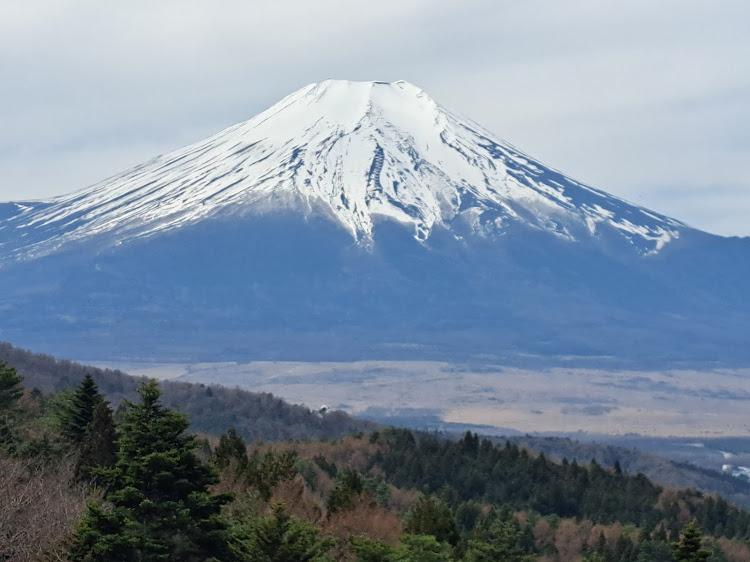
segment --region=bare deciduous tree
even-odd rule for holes
[[[75,458],[66,458],[58,466],[40,469],[29,469],[22,460],[0,457],[0,558],[21,562],[45,560],[64,560],[67,540],[85,511],[86,500],[89,495],[85,487],[73,484]]]

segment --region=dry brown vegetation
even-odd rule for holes
[[[276,503],[282,503],[287,507],[286,511],[291,515],[310,522],[316,522],[320,520],[324,511],[320,498],[311,492],[305,485],[301,476],[297,475],[294,479],[281,482],[273,489],[269,505]]]
[[[84,487],[72,485],[74,459],[69,458],[53,469],[29,470],[22,460],[0,459],[0,558],[22,562],[38,560],[64,560],[66,543],[84,511],[88,492]],[[313,490],[299,474],[291,479],[281,481],[273,488],[270,499],[265,503],[237,474],[236,465],[231,465],[223,470],[215,491],[234,493],[240,499],[235,506],[228,506],[229,511],[249,508],[248,514],[270,514],[273,503],[284,503],[289,514],[320,527],[323,535],[339,539],[339,545],[332,553],[337,560],[348,561],[354,559],[346,546],[351,536],[360,536],[394,545],[403,533],[403,514],[413,505],[418,495],[416,490],[391,487],[388,506],[379,505],[365,494],[358,496],[348,507],[329,515],[325,508],[328,495],[335,485],[334,479],[316,466],[316,485]],[[522,524],[535,520],[533,534],[543,562],[581,562],[583,545],[596,546],[603,536],[607,546],[611,549],[627,528],[618,523],[609,525],[595,524],[588,520],[562,519],[555,517],[540,517],[519,511],[515,515]],[[249,454],[295,450],[301,458],[311,460],[320,455],[341,469],[353,467],[366,472],[366,456],[376,453],[379,445],[366,439],[353,437],[334,442],[258,444],[248,447]],[[722,538],[718,541],[730,562],[747,562],[750,558],[750,550],[746,544]],[[666,489],[658,500],[665,505],[679,499],[677,491]],[[488,514],[490,506],[484,506],[483,513]],[[637,539],[632,532],[631,540]]]
[[[368,495],[362,494],[348,507],[332,514],[326,512],[326,500],[337,482],[315,464],[311,462],[316,474],[314,490],[298,474],[293,480],[283,481],[274,488],[271,500],[261,507],[261,511],[268,514],[274,501],[285,504],[288,513],[319,527],[323,535],[339,539],[339,546],[331,553],[336,560],[346,561],[354,559],[346,546],[353,535],[395,545],[403,532],[403,516],[415,503],[419,495],[418,490],[390,487],[388,506],[379,506]],[[603,537],[606,548],[613,549],[623,534],[635,543],[638,539],[636,528],[616,522],[612,524],[596,524],[586,519],[580,520],[555,517],[541,517],[525,512],[516,512],[515,516],[522,525],[534,520],[533,533],[538,550],[543,553],[537,557],[540,562],[581,562],[584,545],[597,548]],[[329,463],[335,463],[339,470],[353,468],[370,477],[379,477],[378,471],[368,470],[367,460],[383,446],[381,442],[372,442],[366,437],[349,437],[336,441],[270,443],[258,443],[248,446],[248,453],[295,451],[300,458],[310,461],[321,456]],[[720,544],[730,562],[747,562],[750,558],[750,549],[743,543],[720,538]],[[676,501],[680,507],[679,517],[681,522],[688,523],[689,510],[676,489],[666,488],[658,499],[661,508]],[[245,492],[232,476],[224,474],[220,486],[223,491]],[[480,512],[486,517],[491,513],[491,506],[485,505]]]
[[[21,460],[2,458],[0,462],[0,559],[20,562],[46,560],[65,560],[66,543],[84,512],[89,491],[85,487],[73,485],[74,459],[68,458],[55,467],[31,469]]]
[[[404,516],[418,501],[418,490],[386,486],[381,480],[388,468],[373,468],[370,461],[378,453],[389,453],[393,444],[382,438],[362,434],[333,441],[280,442],[271,444],[257,442],[247,447],[250,460],[235,456],[225,467],[212,491],[233,493],[238,500],[226,506],[226,512],[235,523],[260,515],[272,515],[274,504],[284,504],[288,514],[317,526],[324,536],[339,539],[334,553],[336,560],[351,560],[350,539],[358,536],[395,546],[404,530]],[[89,490],[73,483],[75,458],[65,457],[55,468],[31,467],[19,459],[0,458],[0,560],[64,560],[68,540],[84,512]],[[514,514],[524,527],[530,523],[540,560],[547,562],[580,562],[583,546],[603,546],[610,551],[628,541],[640,540],[635,526],[618,523],[603,525],[584,519],[564,519],[554,516],[542,517],[530,511]],[[661,489],[657,504],[659,508],[672,510],[678,523],[684,526],[691,518],[693,504],[704,501],[702,496],[686,496],[675,489]],[[330,495],[337,485],[336,472],[340,475],[346,470],[353,470],[364,475],[361,487],[372,490],[373,496],[364,492],[343,503],[331,503],[331,513],[326,508]],[[750,561],[750,549],[743,543],[719,539],[729,562]],[[23,429],[24,436],[42,443],[49,428],[43,423],[35,423]],[[39,401],[27,392],[20,402],[22,412],[31,417],[39,413]],[[490,521],[500,506],[478,498],[474,509]],[[257,460],[265,473],[283,476],[258,481]],[[283,452],[294,452],[301,461],[292,471],[280,459],[293,463],[293,456]],[[593,462],[591,470],[608,473]],[[207,439],[212,446],[219,444],[216,437]],[[208,459],[208,447],[201,452]],[[404,448],[412,450],[414,442]],[[542,461],[541,455],[530,455]],[[440,465],[433,468],[439,474]]]
[[[732,541],[723,537],[718,539],[719,543],[729,562],[747,562],[750,558],[750,549],[747,544],[737,541]]]
[[[577,524],[574,520],[566,519],[561,521],[554,534],[554,544],[558,552],[558,560],[574,560],[579,554],[591,531],[592,524],[588,520]]]
[[[581,551],[584,545],[597,546],[603,534],[607,548],[613,548],[618,539],[623,532],[623,527],[619,522],[609,525],[595,524],[589,520],[562,519],[542,517],[534,525],[534,539],[540,551],[548,553],[539,557],[540,562],[579,562],[582,558]],[[515,516],[523,522],[526,518],[526,514],[519,513]]]
[[[391,544],[395,544],[399,536],[403,534],[403,527],[400,519],[393,511],[379,506],[366,497],[358,497],[350,508],[337,512],[320,523],[325,534],[344,540],[352,536],[362,536],[374,540]]]
[[[279,482],[273,489],[269,501],[263,502],[256,496],[254,501],[258,503],[257,512],[271,514],[274,503],[284,503],[287,513],[319,527],[323,535],[339,539],[339,546],[334,553],[336,560],[347,560],[352,557],[345,545],[352,536],[359,536],[395,545],[403,532],[401,515],[412,506],[418,495],[415,490],[401,490],[391,486],[390,500],[388,507],[380,506],[365,493],[354,499],[350,506],[335,513],[328,513],[326,509],[327,500],[336,483],[327,473],[319,468],[314,462],[309,462],[316,475],[314,489],[310,487],[299,474],[292,479]],[[365,473],[367,455],[376,453],[378,445],[369,443],[366,439],[346,438],[336,442],[319,442],[255,444],[248,447],[248,454],[252,456],[256,452],[262,456],[271,451],[278,454],[287,451],[296,451],[300,458],[311,461],[316,457],[322,457],[342,468],[354,468]],[[222,471],[220,483],[215,486],[215,491],[232,492],[239,497],[251,497],[254,493],[236,474],[236,466],[230,466]]]

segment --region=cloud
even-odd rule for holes
[[[659,186],[652,188],[648,196],[650,207],[659,210],[669,209],[672,214],[679,217],[689,225],[724,236],[748,235],[748,213],[750,209],[750,185],[731,185],[724,183],[711,184],[685,187],[681,185]]]
[[[329,78],[407,80],[419,85],[440,102],[468,116],[548,164],[623,197],[716,232],[749,235],[750,226],[733,219],[733,213],[750,212],[750,186],[743,167],[749,147],[750,39],[746,31],[750,5],[738,0],[675,0],[605,3],[592,0],[502,0],[472,0],[460,3],[443,0],[381,0],[377,4],[339,0],[258,2],[234,0],[103,3],[92,0],[41,0],[4,6],[0,34],[0,200],[42,197],[81,188],[156,154],[184,145],[253,115],[304,84]],[[691,193],[664,199],[659,190],[666,185],[688,188]],[[733,186],[733,198],[718,197],[710,186]]]

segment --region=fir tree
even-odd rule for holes
[[[21,386],[22,378],[17,373],[15,369],[7,365],[8,364],[0,360],[0,414],[6,413],[13,408],[23,394],[23,387]]]
[[[14,449],[15,434],[14,429],[14,425],[11,421],[15,413],[15,406],[23,394],[22,379],[17,373],[15,369],[9,366],[4,362],[0,361],[0,447],[10,450]]]
[[[94,410],[97,404],[102,398],[94,381],[91,375],[87,374],[76,389],[72,397],[68,406],[62,415],[63,432],[69,440],[76,444],[80,444],[85,440],[87,433],[87,429],[94,416]]]
[[[232,552],[238,560],[250,562],[328,562],[334,560],[327,553],[336,542],[329,538],[320,538],[319,529],[308,523],[290,516],[285,511],[283,504],[274,504],[272,515],[245,522],[234,529],[231,545]]]
[[[438,541],[434,536],[428,535],[404,535],[400,539],[403,546],[400,550],[404,551],[404,555],[398,558],[399,562],[403,561],[414,562],[452,562],[453,558],[451,545]]]
[[[229,496],[210,496],[206,487],[216,482],[216,476],[209,467],[201,463],[194,452],[197,444],[195,438],[186,434],[188,423],[186,416],[162,406],[158,384],[153,380],[142,384],[138,391],[142,402],[138,404],[127,403],[118,441],[117,461],[114,468],[97,471],[107,485],[104,505],[91,504],[74,538],[70,559],[76,561],[200,561],[227,558],[226,528],[219,516],[221,505],[229,500]]]
[[[93,417],[86,429],[86,435],[81,445],[79,458],[76,467],[76,477],[80,480],[88,480],[94,477],[93,469],[111,467],[115,464],[117,457],[117,430],[113,418],[113,414],[108,402],[100,398],[93,411]]]
[[[702,534],[697,525],[695,518],[683,528],[681,535],[680,540],[672,543],[673,554],[675,559],[679,562],[705,562],[712,553],[702,546]]]
[[[450,562],[454,560],[452,549],[449,544],[438,541],[433,535],[411,535],[407,534],[400,537],[401,544],[397,546],[392,546],[388,544],[372,540],[362,536],[351,537],[351,550],[357,557],[357,562]]]
[[[726,555],[718,542],[713,542],[709,545],[711,550],[711,554],[707,560],[707,562],[729,562],[729,561]]]
[[[638,554],[636,558],[636,562],[674,562],[674,558],[671,551],[670,546],[665,539],[662,541],[654,539],[656,540],[643,542],[639,545]]]
[[[493,562],[497,561],[510,562],[530,562],[534,560],[533,556],[526,553],[520,544],[523,538],[523,533],[518,522],[515,518],[508,520],[498,518],[492,524],[488,532],[481,536],[481,540],[470,540],[465,560],[469,562]]]
[[[248,459],[244,471],[245,480],[248,485],[257,490],[264,501],[269,501],[274,487],[281,481],[293,479],[297,475],[296,462],[296,453],[288,450],[276,455],[273,450],[268,450],[263,456],[259,455],[257,451]]]
[[[365,490],[365,484],[363,478],[359,473],[353,470],[347,470],[340,474],[339,480],[329,496],[327,507],[329,514],[351,507],[355,498],[359,497]]]
[[[403,550],[382,542],[375,541],[363,536],[353,536],[350,538],[351,546],[351,550],[357,557],[357,562],[404,562]]]
[[[450,506],[444,501],[435,497],[421,495],[407,516],[406,524],[404,528],[407,533],[418,535],[430,535],[435,537],[438,541],[450,543],[454,545],[458,542],[459,536],[454,516]]]
[[[216,465],[220,469],[224,469],[234,462],[238,469],[244,469],[247,465],[248,461],[247,448],[245,441],[237,433],[234,427],[230,427],[226,434],[222,434],[218,445],[213,455],[213,459]]]

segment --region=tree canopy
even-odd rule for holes
[[[219,517],[221,506],[229,500],[228,496],[210,495],[207,487],[217,481],[216,474],[195,455],[196,439],[185,433],[188,427],[186,416],[164,407],[161,402],[158,384],[152,379],[139,387],[140,403],[127,403],[117,444],[117,461],[113,469],[101,469],[102,480],[107,484],[103,503],[91,505],[75,536],[71,560],[78,561],[110,560],[189,561],[207,560],[227,553],[226,525]]]

